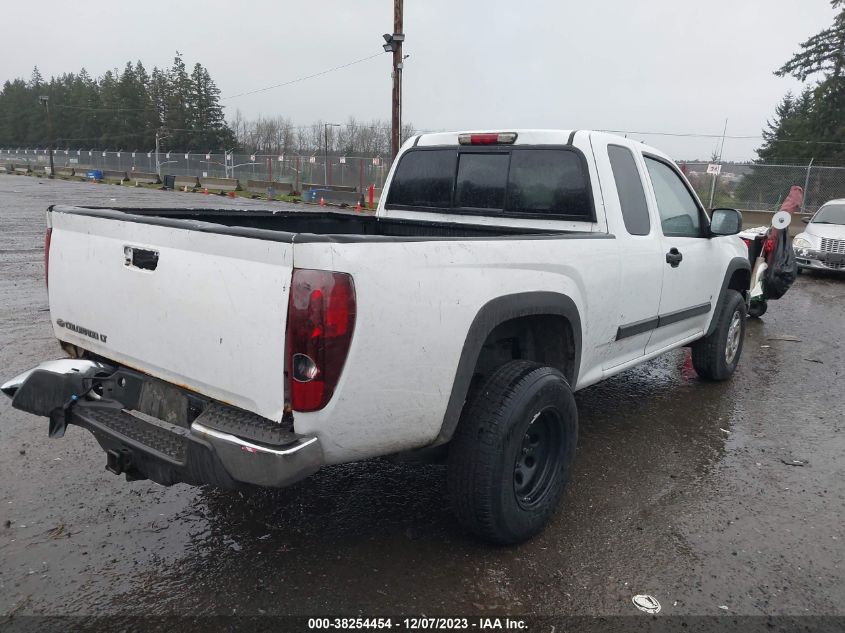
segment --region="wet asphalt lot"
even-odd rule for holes
[[[666,615],[845,615],[845,278],[803,275],[762,320],[750,321],[738,375],[725,385],[699,382],[683,349],[578,393],[581,422],[577,464],[562,508],[544,534],[520,547],[493,548],[470,539],[457,528],[446,505],[443,466],[395,465],[384,460],[327,468],[294,488],[246,493],[126,481],[105,471],[105,456],[88,432],[72,426],[63,440],[47,439],[47,421],[14,410],[0,398],[0,619],[25,615],[142,614],[451,614],[638,615],[630,597],[644,592],[658,598]],[[1,175],[0,180],[0,380],[61,354],[49,327],[42,256],[45,207],[53,203],[138,206],[268,206],[257,202]]]

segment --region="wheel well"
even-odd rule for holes
[[[751,274],[750,270],[744,269],[738,269],[732,274],[727,287],[740,292],[745,299],[749,291]]]
[[[498,367],[512,360],[528,360],[559,369],[571,384],[574,378],[576,349],[572,326],[568,319],[559,315],[542,314],[519,317],[503,322],[494,328],[484,341],[473,372],[468,402],[475,390],[481,387]]]

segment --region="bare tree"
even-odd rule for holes
[[[390,141],[390,124],[382,120],[374,120],[364,124],[351,115],[344,125],[324,127],[325,122],[320,120],[304,126],[296,126],[290,119],[283,116],[267,117],[260,115],[255,119],[248,120],[237,110],[229,123],[243,151],[294,156],[322,155],[327,135],[329,155],[369,157],[385,157],[389,155]],[[401,138],[403,142],[414,135],[415,131],[413,124],[407,123],[402,127]]]

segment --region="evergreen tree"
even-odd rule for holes
[[[35,66],[32,72],[30,82],[30,87],[35,88],[39,88],[43,82],[43,78],[37,66]]]
[[[788,95],[777,108],[775,118],[763,133],[764,142],[757,152],[762,162],[805,162],[814,157],[817,162],[845,162],[845,0],[831,0],[831,6],[838,10],[831,27],[820,32],[800,44],[800,50],[774,73],[779,76],[790,75],[804,82],[813,77],[818,77],[817,83],[806,87],[797,100]],[[822,141],[814,143],[806,141]]]
[[[810,76],[821,73],[829,79],[842,79],[845,74],[845,0],[831,0],[831,6],[840,11],[834,19],[834,23],[831,27],[820,32],[800,44],[800,51],[774,73],[779,76],[791,75],[802,81],[806,81]]]
[[[225,122],[218,89],[207,70],[197,63],[189,75],[181,53],[177,52],[172,67],[164,70],[155,67],[150,74],[140,61],[126,64],[122,70],[110,70],[95,79],[84,69],[45,80],[37,66],[28,79],[7,80],[0,88],[0,147],[45,148],[48,140],[45,109],[39,102],[39,96],[48,96],[57,148],[144,150],[154,147],[157,129],[164,128],[163,147],[178,150],[210,151],[232,146],[234,135]]]
[[[798,97],[788,93],[776,108],[774,117],[762,132],[763,142],[757,151],[759,164],[781,164],[806,165],[812,160],[816,164],[845,164],[845,0],[831,0],[831,6],[837,11],[831,27],[820,32],[801,43],[797,52],[774,73],[778,76],[792,76],[805,83],[812,78],[817,82],[806,85]],[[743,178],[736,192],[739,203],[750,205],[762,204],[763,200],[778,200],[784,197],[792,185],[804,183],[795,181],[795,171],[772,169],[761,165]],[[841,191],[831,191],[826,194],[830,198],[845,195],[844,187]],[[818,192],[810,197],[820,197]]]
[[[220,97],[220,92],[207,70],[198,63],[194,67],[190,78],[191,84],[191,144],[199,150],[205,151],[216,146],[229,144],[233,136],[227,126],[222,108],[219,103]]]
[[[169,130],[168,147],[184,149],[190,149],[190,135],[192,96],[192,88],[190,78],[186,70],[186,66],[178,50],[168,76],[169,84],[166,125]]]

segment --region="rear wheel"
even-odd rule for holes
[[[697,373],[704,379],[718,381],[726,380],[733,374],[740,358],[744,341],[746,312],[744,299],[740,293],[734,290],[727,290],[725,299],[719,313],[714,318],[718,319],[716,326],[711,334],[695,342],[692,346],[692,362]]]
[[[541,530],[555,511],[569,474],[577,440],[577,410],[571,390],[564,376],[556,369],[525,361],[513,361],[504,365],[493,374],[466,409],[450,446],[448,472],[448,485],[452,506],[459,521],[467,530],[488,541],[504,544],[516,543],[526,540]]]

